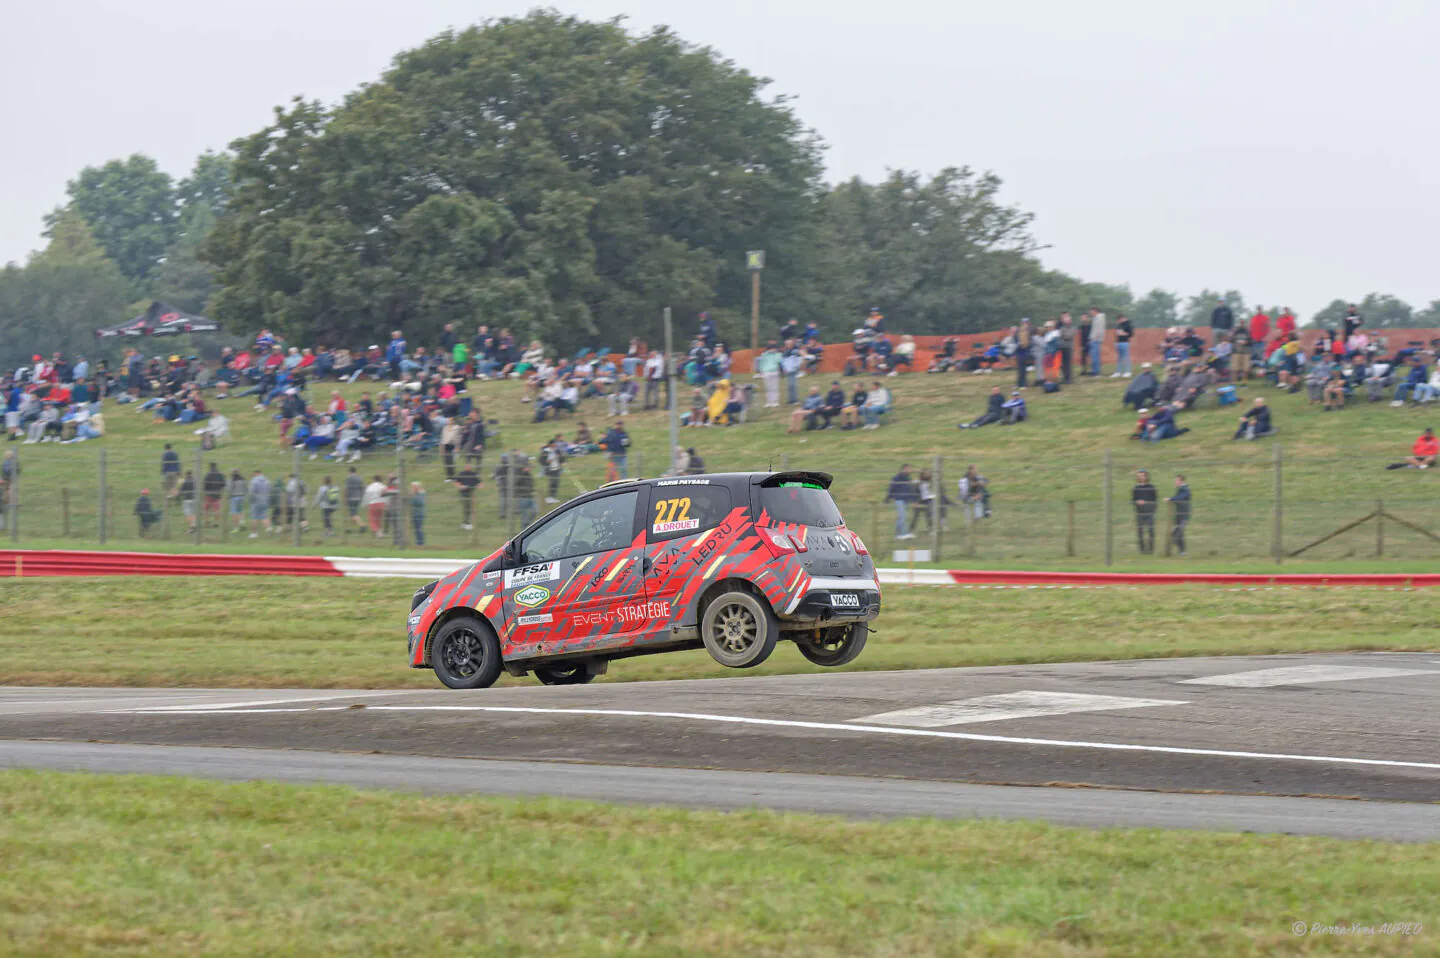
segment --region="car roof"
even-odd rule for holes
[[[689,484],[711,483],[729,485],[773,485],[786,481],[807,482],[816,484],[828,489],[834,477],[825,472],[792,470],[776,472],[753,472],[709,473],[679,476],[665,476],[637,479],[623,479],[604,484],[601,489],[617,488],[628,485]]]

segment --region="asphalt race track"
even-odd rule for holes
[[[1027,818],[1086,825],[1144,825],[1440,841],[1440,767],[1440,653],[1330,655],[1176,659],[896,672],[859,672],[566,687],[517,687],[476,692],[414,691],[0,688],[0,766],[195,775],[223,779],[271,779],[452,792],[533,794],[727,808],[754,806],[855,815]]]

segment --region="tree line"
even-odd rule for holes
[[[880,182],[822,180],[823,141],[802,123],[786,98],[766,95],[767,81],[663,28],[632,36],[617,21],[595,23],[544,11],[442,34],[396,57],[388,71],[332,107],[298,98],[224,153],[206,153],[178,183],[141,154],[83,170],[67,187],[67,202],[47,219],[48,245],[24,264],[0,272],[0,361],[12,363],[36,350],[86,351],[92,329],[131,316],[153,298],[212,316],[240,336],[267,326],[294,342],[365,345],[400,327],[417,343],[435,339],[444,323],[488,323],[561,347],[623,345],[634,334],[657,342],[665,305],[683,317],[708,309],[730,342],[748,343],[750,282],[744,254],[764,249],[763,317],[769,329],[788,319],[817,320],[830,338],[843,338],[869,306],[879,307],[904,331],[924,334],[973,333],[1092,306],[1129,313],[1139,326],[1207,321],[1214,294],[1205,290],[1188,300],[1157,289],[1136,300],[1127,286],[1087,282],[1041,265],[1031,215],[999,199],[1000,178],[959,166],[932,175],[895,170]],[[1423,317],[1392,297],[1375,297],[1374,317]]]

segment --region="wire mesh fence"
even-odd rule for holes
[[[1179,468],[1150,467],[1156,500],[1152,518],[1136,503],[1140,450],[1103,451],[1088,459],[1045,462],[916,455],[902,475],[898,464],[813,462],[785,454],[763,463],[711,461],[713,471],[826,468],[837,476],[832,490],[848,522],[885,561],[1012,561],[1020,564],[1069,560],[1097,564],[1181,554],[1208,559],[1295,560],[1377,556],[1417,560],[1440,558],[1440,540],[1432,529],[1436,500],[1429,492],[1430,474],[1411,469],[1388,471],[1375,459],[1288,458],[1278,445],[1267,459],[1186,462]],[[535,453],[493,449],[478,459],[393,449],[352,462],[284,448],[271,455],[237,455],[222,449],[186,448],[166,467],[155,458],[76,449],[58,465],[35,454],[13,457],[17,471],[4,491],[3,536],[11,545],[168,547],[216,551],[439,550],[484,554],[563,501],[600,486],[619,472],[604,454],[576,455],[549,473]],[[630,478],[660,474],[663,457],[632,452],[623,468]],[[1174,503],[1178,470],[1191,492],[1187,508]]]

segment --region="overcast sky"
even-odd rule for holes
[[[1440,296],[1434,234],[1440,218],[1440,142],[1433,96],[1440,87],[1440,3],[1435,0],[1093,0],[885,0],[781,0],[717,3],[668,0],[563,0],[558,9],[596,20],[624,14],[636,30],[662,23],[771,80],[827,142],[829,178],[879,178],[891,167],[933,171],[950,164],[994,170],[1006,181],[1006,198],[1034,213],[1045,262],[1089,280],[1129,283],[1138,295],[1156,285],[1187,294],[1206,286],[1239,289],[1251,303],[1290,304],[1307,315],[1334,298],[1386,290],[1420,306]],[[64,184],[83,166],[142,151],[179,177],[204,148],[220,148],[269,122],[271,108],[297,94],[330,102],[381,72],[394,54],[448,27],[524,12],[535,4],[452,0],[264,0],[224,4],[174,0],[15,0],[0,34],[0,261],[21,260],[40,243],[41,216],[64,200]]]

